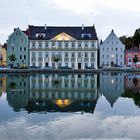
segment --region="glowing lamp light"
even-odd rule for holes
[[[114,55],[112,53],[111,57],[114,58]]]
[[[71,101],[67,99],[59,99],[54,102],[60,107],[64,107],[67,106],[71,104]]]

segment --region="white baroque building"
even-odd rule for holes
[[[30,66],[45,67],[50,66],[55,67],[56,65],[61,66],[66,66],[70,67],[74,69],[84,69],[88,67],[91,67],[97,69],[97,53],[98,49],[97,44],[97,38],[96,31],[94,27],[95,26],[88,26],[84,27],[84,25],[77,27],[64,27],[48,26],[48,28],[45,24],[45,26],[29,26],[28,33],[29,31],[30,51]],[[54,62],[54,57],[59,57],[59,59],[58,63]]]
[[[100,46],[99,48],[100,50],[100,67],[105,66],[110,66],[112,67],[116,65],[119,66],[124,66],[124,55],[125,45],[122,44],[122,43],[116,35],[113,30],[112,30],[108,37],[105,40]]]

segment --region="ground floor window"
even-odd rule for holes
[[[32,66],[35,66],[35,63],[33,61]]]
[[[39,66],[40,67],[42,67],[42,63],[40,61]]]
[[[72,68],[76,67],[75,66],[74,62],[73,64],[72,62]]]

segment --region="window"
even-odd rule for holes
[[[122,53],[122,48],[120,49],[121,51]]]
[[[65,52],[65,57],[68,57],[68,52]]]
[[[48,53],[46,53],[46,57],[48,57]]]
[[[78,52],[78,57],[81,57],[81,52]]]
[[[42,47],[42,42],[39,42],[39,47]]]
[[[112,50],[113,52],[113,47]]]
[[[88,57],[88,53],[86,51],[85,53],[85,57]]]
[[[104,55],[102,55],[102,58],[104,58]]]
[[[65,42],[65,46],[67,49],[68,45],[68,42]]]
[[[45,47],[48,47],[49,46],[47,41],[45,44]]]
[[[85,47],[88,47],[88,42],[85,42]]]
[[[55,57],[55,53],[53,51],[52,56],[53,57]]]
[[[35,52],[32,52],[32,57],[35,57]]]
[[[75,57],[75,53],[73,51],[72,53],[72,57]]]
[[[26,51],[26,47],[24,47],[24,51]]]
[[[59,51],[58,56],[61,57],[61,52],[60,53]]]
[[[42,67],[42,63],[39,63],[39,67]]]
[[[109,58],[109,55],[107,55],[107,58]]]
[[[20,46],[20,51],[22,51],[22,48]]]
[[[102,48],[102,51],[104,51],[104,48]]]
[[[94,52],[91,52],[91,57],[94,57]]]
[[[94,47],[95,46],[93,41],[92,43],[92,47]]]
[[[122,58],[122,55],[120,55],[120,58]]]
[[[74,62],[73,64],[72,62],[72,68],[76,67],[75,66]]]
[[[109,51],[109,48],[107,48],[107,51]]]
[[[75,43],[73,41],[72,43],[72,48],[76,47],[75,46]]]
[[[35,42],[32,42],[32,47],[35,47]]]
[[[22,59],[22,55],[20,55],[20,61]]]
[[[116,58],[118,58],[118,54],[116,54]]]
[[[116,47],[116,52],[118,50]]]
[[[39,52],[39,58],[42,57],[42,52]]]
[[[62,42],[58,42],[58,47],[62,47]]]
[[[78,42],[78,47],[81,47],[81,42]]]
[[[24,55],[24,59],[26,59],[26,55]]]
[[[82,38],[89,39],[87,38],[91,38],[91,34],[81,34]]]
[[[14,52],[14,47],[12,48],[13,50]]]
[[[52,47],[55,47],[55,42],[52,42]]]

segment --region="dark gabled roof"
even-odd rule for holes
[[[47,40],[51,39],[56,36],[64,32],[65,33],[69,35],[77,40],[97,40],[97,36],[96,31],[94,27],[95,26],[85,26],[83,31],[82,29],[82,26],[75,27],[71,27],[59,26],[61,27],[55,26],[47,26],[46,30],[45,31],[45,26],[29,26],[28,33],[29,31],[29,39],[34,40],[39,40],[37,39],[43,40]],[[36,37],[36,34],[39,33],[45,34],[45,37],[41,38]],[[82,34],[85,34],[83,38],[82,35]],[[91,34],[90,35],[90,36],[87,35]]]

